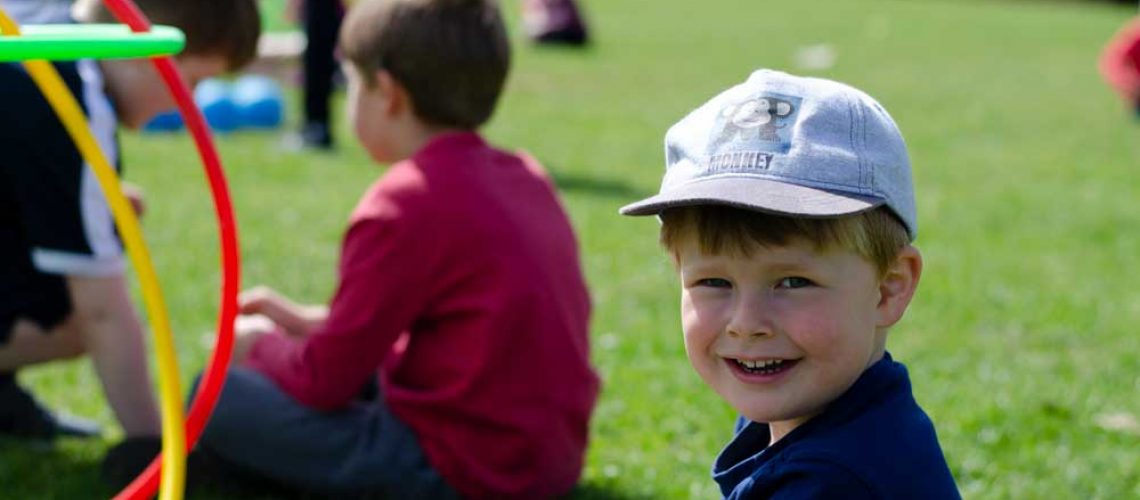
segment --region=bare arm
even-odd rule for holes
[[[130,299],[124,277],[120,275],[108,277],[68,277],[67,281],[73,304],[73,315],[69,323],[80,331],[86,349],[91,357],[109,403],[128,437],[160,435],[160,425],[145,354],[144,332]]]

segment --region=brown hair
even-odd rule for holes
[[[748,257],[758,247],[785,245],[798,238],[811,243],[818,251],[840,248],[855,252],[876,267],[881,276],[885,273],[898,254],[910,241],[904,225],[887,207],[881,207],[851,215],[828,218],[807,218],[773,214],[720,205],[699,205],[666,209],[661,215],[662,222],[660,244],[675,255],[685,238],[696,237],[700,250],[708,254],[727,254]]]
[[[354,6],[345,19],[340,37],[343,54],[361,74],[369,86],[374,84],[374,72],[384,69],[408,91],[417,118],[431,125],[469,129],[477,128],[490,118],[503,87],[510,64],[510,47],[496,0],[365,0]]]
[[[136,4],[152,23],[176,27],[184,32],[186,45],[182,55],[203,56],[221,56],[225,58],[227,69],[233,71],[241,68],[253,60],[257,53],[257,46],[261,31],[261,19],[255,0],[135,0]],[[87,1],[80,6],[78,13],[81,21],[96,23],[118,23],[118,19],[99,1]]]

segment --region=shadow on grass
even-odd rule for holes
[[[612,485],[589,483],[585,483],[577,486],[564,500],[647,500],[651,498],[650,496],[621,491]]]
[[[115,494],[100,478],[100,464],[107,443],[99,441],[61,440],[53,446],[37,445],[0,438],[0,499],[55,498],[108,498]],[[213,486],[188,488],[187,498],[194,500],[207,500],[237,498],[264,500],[347,498],[369,499],[378,497],[368,495],[332,497],[302,493],[271,485],[239,482],[224,488]],[[621,491],[613,484],[585,483],[577,486],[565,500],[649,500],[650,496]]]
[[[187,496],[191,500],[219,500],[231,498],[239,498],[257,500],[337,500],[341,499],[362,500],[384,500],[381,496],[365,494],[348,495],[344,494],[336,495],[324,495],[291,491],[289,488],[264,484],[257,486],[248,483],[236,488],[232,485],[224,489],[212,488],[202,488],[192,492]],[[580,484],[563,500],[648,500],[652,497],[644,495],[637,495],[619,491],[613,487],[595,484]]]
[[[100,441],[87,441],[63,439],[52,445],[0,438],[0,498],[93,498],[108,497],[114,494],[99,479],[100,462],[105,444]]]
[[[569,58],[575,57],[584,59],[595,57],[597,42],[593,40],[588,40],[582,44],[552,42],[540,43],[532,41],[527,45],[527,49],[534,52],[554,55]]]
[[[580,191],[595,195],[609,197],[636,198],[645,194],[624,182],[610,179],[589,177],[555,172],[551,172],[551,176],[559,189],[567,191]]]

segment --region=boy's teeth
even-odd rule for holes
[[[781,363],[782,363],[782,360],[751,361],[748,360],[738,360],[739,363],[748,368],[753,369],[758,369],[772,367]]]
[[[762,372],[773,373],[782,368],[786,360],[766,360],[756,361],[737,359],[735,361],[743,368],[750,372]]]

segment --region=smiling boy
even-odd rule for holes
[[[661,242],[675,260],[682,286],[681,312],[687,356],[700,377],[741,414],[734,437],[714,463],[713,474],[725,498],[959,498],[930,419],[915,402],[905,367],[892,359],[885,347],[888,329],[901,319],[916,289],[922,270],[922,256],[911,243],[916,235],[916,213],[907,152],[897,126],[881,106],[863,92],[836,82],[760,69],[745,82],[721,93],[676,124],[666,135],[666,173],[659,194],[621,209],[624,215],[658,215],[662,221]]]

